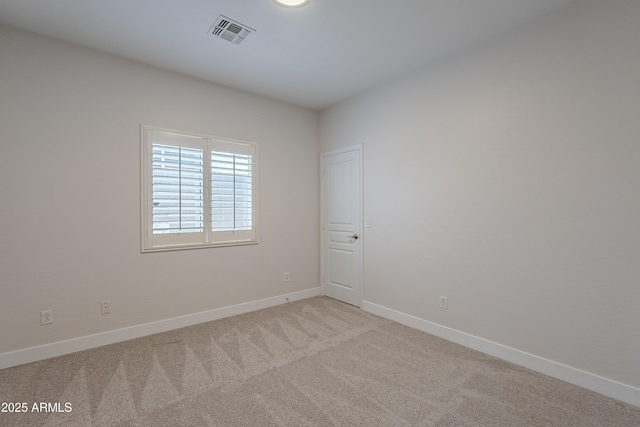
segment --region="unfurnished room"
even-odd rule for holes
[[[640,1],[636,0],[56,0],[0,0],[0,426],[640,426]]]

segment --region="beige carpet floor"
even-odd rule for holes
[[[0,370],[0,402],[28,403],[27,413],[0,413],[0,426],[387,426],[640,426],[640,409],[369,314],[356,308],[325,297],[317,297],[230,318],[7,369]],[[33,412],[33,404],[42,402],[57,412]]]

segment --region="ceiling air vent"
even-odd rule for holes
[[[255,31],[255,30],[231,19],[222,15],[221,14],[208,32],[210,34],[236,44],[240,43],[251,33]]]

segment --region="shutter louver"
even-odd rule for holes
[[[203,232],[203,195],[204,191],[203,172],[203,153],[201,149],[157,144],[152,145],[152,223],[153,234],[180,233]]]
[[[253,225],[253,195],[252,186],[253,180],[252,159],[250,155],[211,151],[211,185],[212,231],[230,231],[251,230]]]

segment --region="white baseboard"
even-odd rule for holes
[[[633,405],[640,407],[640,389],[556,362],[465,333],[366,301],[363,301],[361,308],[366,311],[379,316],[445,339],[498,358],[590,390]]]
[[[320,287],[307,290],[216,309],[130,327],[43,345],[0,354],[0,369],[33,362],[119,342],[216,320],[223,318],[267,308],[294,301],[321,295]]]

